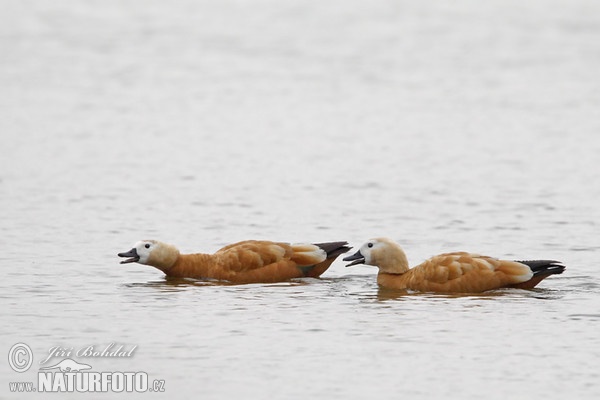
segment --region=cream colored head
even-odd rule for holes
[[[154,240],[145,240],[136,243],[130,251],[117,254],[120,257],[127,257],[126,260],[121,261],[121,264],[136,262],[147,265],[153,266],[163,271],[165,271],[172,267],[175,263],[180,254],[178,250],[175,246]]]
[[[378,267],[380,272],[389,273],[404,273],[409,269],[407,257],[401,247],[396,243],[390,239],[386,238],[376,238],[368,241],[360,247],[356,253],[343,259],[345,261],[353,261],[346,266],[361,264],[365,264]]]

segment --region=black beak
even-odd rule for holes
[[[118,253],[119,258],[120,257],[129,257],[129,258],[120,262],[122,264],[130,263],[139,261],[140,258],[135,248],[134,248],[127,252]]]
[[[343,261],[354,261],[349,264],[345,266],[348,267],[359,264],[364,264],[365,260],[364,256],[361,253],[359,249],[356,253],[347,257],[343,258]]]

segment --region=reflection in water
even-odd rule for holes
[[[404,298],[409,296],[430,299],[440,298],[443,299],[473,299],[482,300],[509,299],[513,300],[533,298],[538,299],[542,299],[555,300],[564,297],[564,291],[550,289],[536,288],[527,290],[523,289],[506,288],[477,293],[426,293],[378,287],[377,294],[377,298],[382,301],[389,300],[395,300]]]
[[[401,298],[405,296],[409,296],[412,294],[408,292],[410,291],[404,290],[393,289],[382,287],[378,287],[377,292],[377,299],[381,301],[392,300],[396,300]]]
[[[194,287],[211,287],[216,286],[231,287],[233,286],[242,288],[246,287],[257,286],[266,288],[273,287],[289,287],[309,285],[311,280],[316,280],[311,278],[303,279],[296,279],[284,282],[264,284],[237,284],[220,280],[186,278],[168,277],[165,276],[162,280],[143,282],[128,283],[123,285],[124,287],[139,288],[150,288],[162,291],[180,291],[187,290]]]
[[[156,289],[160,291],[181,291],[186,290],[192,287],[213,286],[229,286],[227,282],[207,280],[202,280],[187,278],[177,278],[165,277],[161,280],[144,282],[129,283],[122,285],[126,287],[137,288],[147,288]]]

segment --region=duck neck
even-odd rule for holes
[[[379,274],[385,274],[400,275],[405,273],[409,270],[409,266],[407,258],[405,254],[401,249],[397,249],[397,251],[391,252],[387,254],[385,258],[378,263],[379,269]]]
[[[159,247],[152,251],[148,260],[147,264],[153,266],[158,269],[166,273],[166,272],[175,265],[178,260],[180,256],[179,250],[174,246],[167,244],[162,243]]]

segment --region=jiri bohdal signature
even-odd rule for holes
[[[81,348],[75,351],[74,348],[65,348],[60,346],[56,346],[49,349],[47,358],[39,362],[40,366],[49,362],[52,358],[59,357],[66,358],[74,356],[85,358],[85,357],[94,358],[125,358],[132,357],[138,345],[135,345],[129,349],[124,345],[116,345],[115,343],[111,343],[103,347],[93,345]]]

